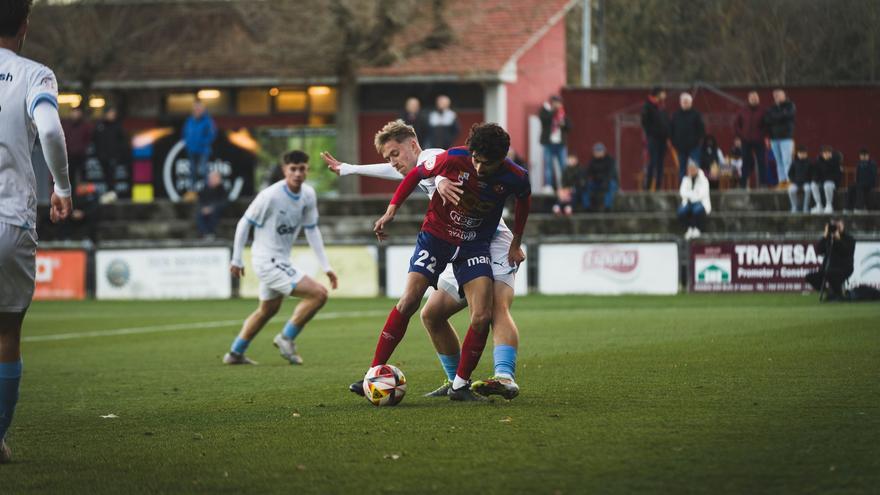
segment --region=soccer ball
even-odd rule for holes
[[[375,366],[369,369],[364,378],[363,383],[363,388],[366,399],[376,406],[394,406],[401,402],[406,392],[406,379],[402,371],[396,367],[391,365],[386,364]]]

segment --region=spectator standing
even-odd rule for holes
[[[101,198],[102,204],[117,200],[117,190],[116,186],[117,170],[118,166],[127,166],[131,157],[129,139],[122,125],[118,120],[118,114],[116,108],[108,107],[105,111],[102,119],[96,124],[94,134],[95,154],[101,165],[106,191]]]
[[[877,163],[871,159],[868,149],[864,148],[859,151],[859,160],[856,167],[856,174],[855,183],[849,188],[848,195],[848,209],[858,212],[867,210],[867,199],[871,191],[876,187],[878,171]]]
[[[183,137],[190,164],[190,192],[194,192],[197,184],[207,172],[207,164],[211,154],[213,143],[217,134],[215,122],[207,112],[202,101],[195,101],[192,113],[186,120],[183,129]]]
[[[540,142],[543,148],[544,182],[545,192],[550,192],[557,187],[556,179],[559,178],[559,172],[567,163],[567,135],[571,126],[560,97],[554,94],[548,101],[544,103],[539,113],[541,128]]]
[[[76,187],[84,173],[86,160],[89,152],[89,147],[92,146],[93,126],[84,113],[82,107],[76,107],[72,109],[70,120],[66,118],[62,125],[68,153],[69,174],[72,191],[76,191]]]
[[[592,209],[592,194],[602,194],[603,199],[600,211],[608,211],[612,209],[614,200],[618,187],[618,177],[616,163],[613,157],[607,154],[607,149],[603,143],[598,142],[593,145],[593,156],[587,167],[586,174],[586,183],[581,196],[581,201],[584,208],[588,210]]]
[[[706,176],[712,189],[717,189],[719,185],[722,169],[726,168],[727,164],[725,157],[718,145],[716,138],[712,135],[706,135],[699,149],[698,158],[700,167]]]
[[[700,157],[700,145],[705,134],[705,128],[701,113],[693,108],[693,98],[691,94],[685,92],[680,95],[680,108],[673,113],[670,125],[670,140],[676,152],[679,163],[679,181],[684,177],[688,160],[692,159],[699,163]]]
[[[797,147],[796,156],[790,168],[788,178],[790,182],[788,192],[791,205],[791,212],[796,213],[800,211],[805,213],[809,212],[809,208],[813,167],[809,160],[807,150],[805,146],[801,145]],[[798,194],[799,190],[803,195],[802,206],[799,210],[798,203]]]
[[[447,149],[452,147],[458,138],[460,130],[457,114],[451,108],[451,99],[445,95],[439,95],[436,99],[436,108],[430,112],[428,119],[428,138],[424,149],[433,148]]]
[[[687,228],[684,237],[688,240],[697,238],[701,235],[705,218],[711,211],[711,204],[709,183],[704,173],[694,161],[689,160],[686,174],[681,183],[680,188],[681,203],[677,212],[678,219],[682,226]]]
[[[203,238],[211,239],[215,236],[216,228],[222,215],[222,213],[227,204],[228,198],[227,191],[223,185],[222,176],[219,171],[214,170],[208,174],[205,187],[198,194],[198,205],[196,221],[197,227],[200,234]]]
[[[405,106],[400,118],[408,125],[413,127],[419,140],[427,139],[428,127],[427,117],[421,108],[421,103],[419,99],[415,97],[408,97],[405,103]]]
[[[664,107],[665,103],[666,93],[662,88],[654,87],[643,107],[641,115],[641,124],[645,135],[648,159],[648,165],[645,177],[644,189],[653,191],[661,189],[664,170],[664,160],[666,152],[666,143],[669,136],[669,120]]]
[[[793,154],[796,107],[787,97],[783,89],[775,89],[773,93],[774,105],[767,109],[764,115],[764,122],[768,130],[772,152],[775,158],[777,169],[777,177],[779,181],[779,188],[787,188],[787,177]]]
[[[767,138],[767,132],[764,117],[764,112],[760,107],[760,99],[757,91],[750,91],[747,97],[748,105],[740,110],[735,119],[734,129],[735,135],[741,144],[743,161],[742,172],[740,180],[740,187],[747,188],[749,179],[757,163],[757,178],[756,183],[759,187],[767,184],[766,161],[766,151],[765,142]]]
[[[833,213],[833,205],[834,191],[838,186],[842,178],[842,171],[841,166],[842,158],[840,153],[834,151],[831,146],[825,145],[821,147],[820,154],[816,161],[815,172],[812,178],[811,187],[815,206],[810,212],[815,214],[824,213],[829,214]],[[824,189],[825,199],[825,205],[823,209],[822,196],[820,189]]]

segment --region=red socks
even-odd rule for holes
[[[406,331],[408,323],[408,318],[406,318],[399,312],[395,306],[390,313],[378,341],[371,367],[386,363],[403,337]],[[483,343],[485,345],[485,338]]]
[[[471,326],[467,333],[461,348],[461,356],[456,375],[465,380],[469,380],[473,371],[478,364],[486,344],[488,336],[488,332],[481,334],[475,332]]]

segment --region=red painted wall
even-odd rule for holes
[[[845,167],[853,167],[860,147],[867,146],[875,158],[880,155],[880,86],[868,87],[803,87],[786,89],[787,94],[797,107],[795,138],[796,144],[806,144],[812,158],[817,154],[820,145],[828,144],[845,153]],[[569,88],[564,91],[564,99],[567,113],[572,120],[573,131],[569,137],[569,149],[583,159],[590,155],[590,148],[595,141],[602,141],[614,154],[614,114],[621,111],[635,118],[635,123],[649,89],[601,89]],[[696,94],[694,107],[703,113],[707,124],[707,132],[716,136],[725,152],[731,147],[734,135],[731,122],[739,107],[735,104],[705,89],[700,89]],[[644,147],[641,127],[623,127],[621,135],[621,151],[619,159],[622,187],[628,190],[638,189],[634,176],[644,167]],[[668,91],[666,109],[671,114],[678,106],[679,91]],[[772,104],[772,88],[758,88],[762,107]],[[744,100],[750,88],[723,88],[725,92]],[[668,154],[665,163],[668,170],[676,165]]]
[[[537,44],[521,56],[517,64],[517,83],[507,84],[507,129],[511,137],[511,145],[521,156],[528,157],[528,116],[537,114],[541,105],[551,94],[557,94],[566,83],[565,28],[563,21],[558,21]]]
[[[376,132],[383,127],[386,123],[399,117],[398,113],[390,112],[364,112],[359,115],[359,149],[360,159],[363,164],[380,163],[384,160],[376,151],[373,142]],[[397,186],[396,182],[366,177],[362,177],[360,184],[361,194],[388,194],[393,193]],[[475,123],[482,122],[484,118],[483,111],[457,111],[461,131],[455,146],[463,145],[471,126]],[[341,160],[346,161],[351,159],[344,157],[337,157]]]

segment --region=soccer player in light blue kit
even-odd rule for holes
[[[11,461],[11,452],[5,441],[18,398],[22,367],[20,348],[21,326],[35,290],[36,216],[36,182],[31,157],[37,135],[40,139],[44,156],[55,182],[51,202],[50,217],[53,223],[67,218],[72,208],[65,141],[57,109],[57,83],[53,72],[40,64],[19,56],[27,31],[31,0],[4,0],[0,5],[0,464]]]
[[[337,278],[326,255],[321,234],[317,225],[318,217],[316,194],[313,188],[305,183],[309,156],[301,151],[293,151],[283,155],[282,166],[285,178],[261,191],[252,202],[237,225],[230,271],[235,278],[245,275],[242,253],[250,230],[254,227],[254,241],[252,247],[252,265],[260,284],[260,303],[257,309],[246,319],[240,332],[222,361],[227,364],[255,364],[243,354],[254,337],[279,310],[284,298],[290,296],[301,298],[291,318],[273,341],[283,357],[292,364],[302,364],[294,339],[326,302],[328,295],[327,289],[289,261],[292,246],[302,229],[333,289],[337,288]]]

